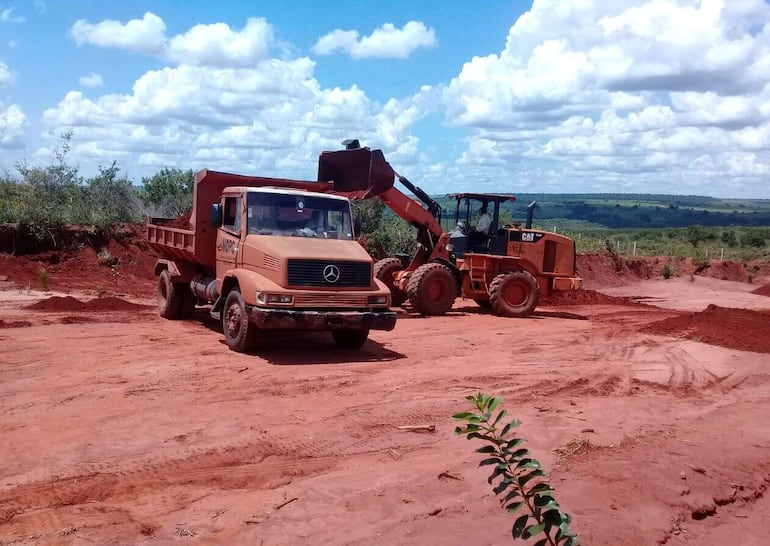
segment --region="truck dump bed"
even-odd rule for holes
[[[173,219],[155,218],[148,218],[147,226],[148,230],[147,239],[151,247],[158,251],[165,258],[189,262],[213,268],[215,263],[217,228],[211,225],[210,216],[211,205],[218,202],[226,187],[261,187],[270,186],[299,189],[317,192],[327,192],[332,190],[332,184],[327,182],[315,182],[239,175],[202,169],[195,176],[193,194],[193,203],[189,223],[189,229],[164,225],[173,222]]]

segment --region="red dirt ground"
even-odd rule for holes
[[[770,296],[770,284],[766,284],[752,291],[753,294],[756,294],[766,296]]]
[[[504,396],[504,407],[523,422],[518,432],[548,470],[562,508],[574,516],[573,528],[587,545],[766,544],[764,521],[770,518],[770,440],[770,359],[767,354],[711,345],[735,337],[745,350],[752,339],[767,342],[769,313],[715,308],[691,315],[589,291],[545,301],[531,319],[498,318],[462,301],[444,318],[402,314],[393,332],[374,332],[360,353],[337,350],[326,333],[271,333],[253,354],[234,354],[223,344],[221,329],[202,308],[191,321],[165,321],[152,309],[114,298],[88,299],[82,291],[104,276],[92,252],[59,257],[70,268],[48,270],[49,283],[73,292],[72,298],[53,298],[12,288],[0,291],[0,322],[30,324],[0,331],[0,544],[165,544],[186,540],[201,544],[487,545],[510,544],[512,519],[494,499],[474,443],[454,436],[451,414],[468,409],[464,396],[481,391]],[[620,279],[612,259],[582,257],[581,275],[600,285],[655,276],[664,263],[623,265]],[[37,261],[27,256],[0,261],[0,274],[18,282],[2,265],[19,261],[30,266],[32,286],[37,282]],[[153,291],[152,267],[137,267],[137,285],[150,297]],[[436,431],[419,434],[398,428],[404,425],[434,425]],[[139,246],[126,242],[126,261]]]
[[[668,318],[651,324],[645,328],[645,332],[695,339],[702,342],[740,350],[766,353],[770,353],[770,311],[758,311],[743,309],[735,309],[719,307],[712,304],[703,311],[695,313],[689,313]]]

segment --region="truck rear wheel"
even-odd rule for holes
[[[381,281],[387,286],[391,293],[391,306],[396,307],[400,306],[404,303],[406,296],[399,288],[395,287],[395,280],[394,275],[405,268],[399,258],[391,257],[382,259],[376,262],[373,269],[374,277]]]
[[[527,271],[516,271],[497,275],[489,286],[490,302],[493,311],[498,315],[512,317],[522,317],[530,315],[537,306],[539,298],[539,291],[536,279]]]
[[[239,290],[235,287],[227,295],[222,313],[222,323],[225,340],[230,349],[237,352],[245,352],[252,348],[255,344],[257,339],[257,326],[251,323],[243,299]]]
[[[414,309],[424,315],[443,315],[451,309],[457,293],[457,282],[452,272],[446,265],[434,262],[422,265],[414,271],[409,280],[407,291],[408,298]]]
[[[332,330],[332,336],[337,346],[342,349],[355,350],[360,349],[367,340],[369,334],[369,330]]]
[[[175,319],[180,318],[181,310],[184,297],[184,293],[178,288],[177,284],[171,281],[171,276],[167,269],[160,272],[158,283],[158,306],[159,314],[162,318],[171,319]]]

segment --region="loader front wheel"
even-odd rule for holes
[[[387,286],[391,293],[391,306],[396,307],[401,306],[404,302],[406,298],[405,293],[395,286],[395,274],[403,270],[404,266],[399,258],[392,257],[382,259],[376,262],[373,269],[374,277],[381,281]]]
[[[455,277],[449,267],[440,263],[429,263],[421,266],[414,271],[409,280],[407,291],[407,295],[412,306],[416,311],[424,315],[443,315],[451,309],[457,293],[457,286]]]
[[[510,317],[524,317],[530,315],[537,306],[539,299],[539,289],[536,279],[527,271],[516,271],[497,275],[489,286],[490,304],[495,314]]]
[[[237,352],[246,352],[255,345],[257,338],[257,327],[250,322],[245,304],[239,290],[235,287],[227,295],[222,313],[222,323],[225,340],[230,349]]]
[[[169,319],[175,319],[180,318],[184,296],[183,292],[179,290],[177,284],[171,281],[171,276],[167,269],[160,272],[157,289],[159,314],[162,318]]]

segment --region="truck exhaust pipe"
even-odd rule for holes
[[[526,229],[530,229],[532,228],[534,208],[538,205],[536,200],[530,203],[527,207]]]

